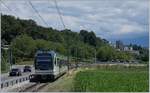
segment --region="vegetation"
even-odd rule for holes
[[[35,21],[28,19],[30,20],[25,20],[13,17],[14,16],[6,15],[2,15],[1,18],[2,31],[1,35],[1,41],[2,46],[5,45],[9,45],[12,50],[13,56],[13,61],[14,63],[18,63],[24,61],[32,61],[34,56],[35,52],[40,49],[53,50],[64,55],[68,55],[72,57],[77,57],[81,60],[90,59],[88,60],[93,60],[93,59],[95,55],[95,49],[96,51],[97,59],[100,60],[105,60],[105,61],[118,59],[121,60],[129,60],[134,58],[131,54],[121,51],[120,52],[113,48],[109,46],[108,41],[99,37],[96,37],[95,33],[92,31],[82,30],[78,33],[74,31],[68,30],[70,29],[58,30],[54,29],[50,27],[44,27],[37,25]],[[144,55],[141,56],[136,58],[142,59],[143,61],[148,60],[148,54],[144,54],[146,52],[142,51],[140,52]]]
[[[20,61],[22,62],[18,62],[17,65],[33,65],[34,61]]]
[[[148,62],[149,60],[149,50],[144,48],[143,47],[140,51],[140,54],[139,59],[141,59],[143,61]]]
[[[149,58],[149,49],[148,48],[144,48],[135,44],[130,44],[130,46],[134,48],[132,49],[140,52],[140,55],[135,55],[135,58],[141,60],[141,62],[147,62],[148,64]]]
[[[70,70],[70,72],[64,75],[57,80],[51,84],[51,82],[48,86],[48,89],[44,92],[74,92],[72,91],[73,87],[73,84],[74,78],[77,72],[81,70],[79,69],[77,70]]]
[[[132,92],[148,92],[149,87],[148,84],[149,84],[148,77],[148,68],[145,69],[145,67],[131,67],[127,68],[121,67],[113,67],[111,68],[103,67],[98,69],[82,71],[78,73],[77,74],[74,80],[74,91],[83,92]]]
[[[6,50],[2,50],[1,56],[2,54],[1,59],[1,69],[2,73],[4,73],[8,71],[9,70],[9,66],[10,66],[8,62],[8,52]]]
[[[12,51],[13,49],[13,54],[17,62],[18,61],[26,59],[30,59],[33,58],[35,51],[39,49],[52,49],[56,51],[65,55],[67,55],[68,50],[69,48],[69,55],[72,56],[76,56],[84,58],[93,57],[94,52],[93,49],[94,49],[96,45],[105,45],[106,43],[101,38],[97,38],[94,33],[95,32],[89,32],[85,30],[81,30],[80,33],[74,32],[68,29],[62,30],[61,31],[51,28],[42,27],[38,25],[32,20],[22,20],[18,18],[16,18],[12,16],[6,15],[2,15],[2,45],[8,44],[11,45]]]
[[[111,60],[115,60],[117,59],[122,60],[126,60],[124,61],[129,60],[133,59],[133,56],[130,54],[126,52],[118,51],[115,49],[109,46],[103,46],[99,48],[97,54],[97,58],[100,60],[104,61]]]

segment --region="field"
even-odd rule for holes
[[[130,68],[124,67],[117,67],[113,66],[115,67],[99,67],[95,69],[90,69],[78,72],[75,77],[74,80],[74,90],[72,91],[85,92],[120,92],[144,92],[148,91],[149,88],[148,83],[149,85],[148,76],[148,67],[128,67]]]

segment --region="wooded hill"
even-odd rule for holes
[[[92,31],[81,30],[80,32],[75,32],[69,29],[61,30],[54,29],[51,27],[46,28],[39,25],[34,21],[30,19],[31,20],[25,20],[17,18],[13,17],[15,16],[6,15],[2,15],[1,18],[1,27],[2,25],[1,37],[2,45],[11,45],[11,48],[13,52],[13,59],[16,61],[24,60],[33,59],[35,52],[39,49],[43,49],[54,50],[61,54],[66,55],[69,53],[70,56],[73,56],[81,58],[94,58],[95,52],[95,48],[97,52],[97,57],[98,59],[111,60],[116,58],[121,59],[128,59],[132,57],[130,56],[129,55],[129,54],[121,52],[116,52],[116,50],[109,46],[108,41],[99,37],[96,37],[95,33]]]

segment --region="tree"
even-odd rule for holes
[[[127,59],[128,58],[127,54],[124,54],[116,52],[116,50],[109,46],[108,41],[99,37],[96,37],[95,33],[92,31],[90,32],[86,30],[81,30],[80,33],[72,31],[73,30],[67,29],[61,30],[54,29],[51,27],[43,27],[39,25],[33,20],[29,19],[30,20],[25,20],[13,17],[14,16],[7,15],[3,15],[1,16],[2,22],[2,41],[1,43],[5,45],[6,44],[11,44],[15,58],[20,59],[29,58],[33,58],[36,51],[40,49],[53,50],[63,55],[67,55],[68,54],[71,56],[76,56],[76,55],[81,58],[86,58],[86,59],[90,58],[94,58],[95,52],[95,48],[97,51],[97,58],[100,59],[109,60],[117,58],[123,58]],[[140,53],[144,55],[144,51],[140,51],[142,52]]]
[[[8,50],[1,49],[1,71],[3,72],[7,72],[9,70],[9,66],[10,64],[8,62]]]
[[[19,57],[19,59],[27,58],[31,58],[35,55],[33,55],[35,51],[35,43],[33,39],[31,39],[33,38],[26,35],[21,35],[16,38],[11,42],[11,46],[13,53],[15,57]]]
[[[108,46],[103,46],[98,49],[98,51],[97,56],[99,60],[106,60],[104,61],[111,60],[117,60],[115,59],[124,60],[122,61],[126,60],[130,60],[134,57],[129,53],[121,51],[118,51],[107,45]]]
[[[81,38],[84,42],[89,44],[93,46],[96,46],[97,42],[96,43],[97,39],[94,32],[89,32],[85,30],[81,30],[80,33]]]
[[[99,48],[97,53],[97,57],[99,60],[103,60],[106,61],[110,59],[111,59],[111,55],[112,51],[109,50],[111,50],[110,47],[106,46],[103,46]]]
[[[36,41],[35,39],[36,49],[37,50],[43,50],[54,49],[53,44],[52,43],[42,39],[37,39]]]

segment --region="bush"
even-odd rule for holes
[[[12,41],[11,46],[13,52],[12,52],[14,56],[14,57],[18,57],[22,59],[25,58],[29,58],[33,57],[34,51],[35,53],[35,47],[36,49],[35,44],[35,43],[33,39],[31,39],[33,38],[26,35],[21,35],[19,36]]]
[[[4,72],[8,72],[9,70],[10,64],[8,62],[7,58],[4,58],[4,56],[0,57],[2,58],[1,63],[1,68],[2,74]]]

